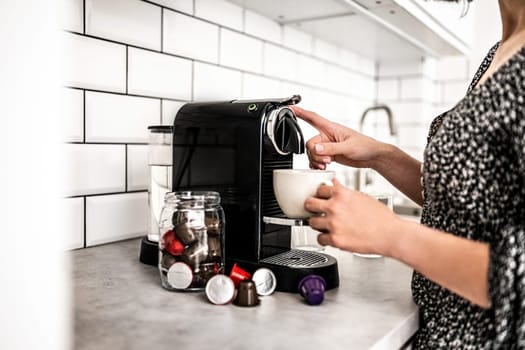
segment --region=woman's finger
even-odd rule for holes
[[[318,231],[323,232],[328,232],[328,219],[324,216],[320,215],[317,215],[310,217],[308,221],[311,228]]]
[[[297,117],[305,121],[314,127],[319,131],[323,131],[325,132],[331,129],[332,124],[329,120],[322,117],[315,112],[309,111],[295,105],[292,105],[289,107],[293,110]]]
[[[310,162],[310,168],[313,169],[325,170],[326,168],[326,164],[322,163],[312,162]]]
[[[332,197],[334,189],[334,187],[329,185],[321,184],[318,188],[316,193],[316,197],[324,199],[328,199]]]
[[[317,236],[318,243],[323,246],[329,245],[333,245],[331,237],[332,236],[328,233],[322,233]]]
[[[326,200],[313,197],[309,197],[305,202],[304,205],[305,209],[306,209],[311,212],[316,213],[325,213],[326,201]]]

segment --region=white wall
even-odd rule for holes
[[[0,349],[19,350],[31,349],[58,350],[69,349],[69,305],[68,262],[64,255],[60,228],[57,191],[61,168],[57,141],[58,79],[60,68],[60,49],[55,38],[57,21],[55,1],[30,1],[5,0],[0,2],[0,43],[2,50],[0,57],[0,139],[1,171],[0,180],[2,184],[0,213],[2,248],[0,255],[0,279],[1,283],[0,314]]]
[[[178,108],[185,102],[199,100],[282,97],[297,94],[303,95],[302,106],[349,125],[356,125],[360,112],[374,101],[376,89],[376,66],[374,62],[289,27],[283,27],[269,19],[222,0],[157,0],[153,1],[127,0],[67,0],[63,39],[65,55],[63,102],[65,106],[63,136],[66,171],[69,175],[63,190],[67,209],[67,248],[79,248],[144,235],[147,228],[147,125],[171,124]],[[305,138],[313,137],[315,130],[302,123]],[[304,155],[296,160],[296,167],[308,167]],[[105,227],[103,235],[99,227]]]
[[[474,75],[476,70],[488,51],[495,43],[501,39],[501,21],[498,3],[496,0],[483,0],[479,1],[475,1],[472,3],[470,11],[473,12],[475,21],[474,28],[474,39],[469,58],[471,62],[470,71],[470,75]]]

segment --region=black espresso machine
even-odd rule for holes
[[[299,103],[302,97],[297,95],[284,99],[250,100],[240,100],[213,102],[188,103],[181,107],[174,120],[173,133],[172,191],[216,191],[220,193],[222,206],[225,213],[225,250],[226,272],[230,271],[234,263],[251,273],[261,267],[269,268],[275,274],[277,281],[276,291],[297,292],[299,280],[310,274],[320,275],[326,280],[326,289],[338,288],[339,282],[337,262],[333,257],[322,253],[290,249],[292,225],[303,225],[303,221],[286,218],[280,209],[273,192],[273,169],[291,169],[293,165],[293,154],[305,153],[304,139],[295,115],[289,105]],[[141,255],[141,261],[146,250],[143,241]]]

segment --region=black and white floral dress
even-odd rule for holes
[[[455,107],[436,118],[431,126],[422,169],[424,196],[424,202],[421,222],[427,226],[477,241],[490,243],[490,261],[488,275],[491,308],[487,310],[481,308],[427,279],[418,272],[414,272],[412,286],[414,299],[420,310],[420,328],[414,342],[415,349],[510,349],[525,348],[525,46],[482,84],[475,87],[479,80],[490,64],[498,45],[492,48],[479,69],[466,95]]]

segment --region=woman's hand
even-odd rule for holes
[[[372,253],[389,256],[391,247],[389,243],[394,239],[391,235],[400,219],[387,207],[376,199],[362,193],[351,190],[341,185],[335,178],[333,186],[321,185],[318,189],[316,196],[308,198],[305,203],[305,208],[312,212],[323,213],[319,216],[310,217],[309,223],[312,228],[322,232],[318,237],[320,245],[329,245],[348,251],[368,254]]]
[[[373,168],[373,164],[381,154],[384,144],[344,126],[326,119],[313,112],[305,110],[296,106],[291,106],[297,117],[310,124],[318,130],[320,134],[310,139],[306,144],[306,146],[311,168],[325,169],[327,164],[333,161],[346,165],[359,168],[368,167]]]

